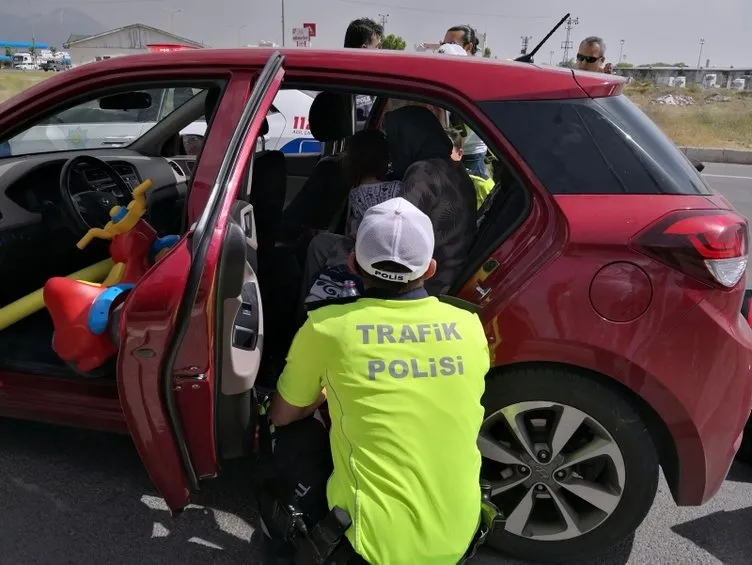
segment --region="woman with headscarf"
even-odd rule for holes
[[[435,239],[435,258],[438,264],[437,274],[426,283],[426,288],[431,295],[446,293],[456,278],[471,248],[476,230],[476,199],[474,186],[463,165],[452,160],[452,144],[440,122],[429,109],[418,106],[407,106],[386,114],[385,130],[392,160],[392,176],[403,181],[402,197],[414,204],[430,218],[433,224]]]

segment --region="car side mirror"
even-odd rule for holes
[[[690,159],[691,162],[698,172],[702,172],[704,170],[705,166],[703,163],[695,159],[691,158]]]

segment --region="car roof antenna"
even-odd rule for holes
[[[534,61],[533,57],[540,49],[550,38],[567,20],[571,14],[567,13],[554,27],[532,51],[520,56],[514,60],[518,62],[529,63],[533,63]]]

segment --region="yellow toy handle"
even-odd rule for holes
[[[114,206],[110,211],[110,217],[113,219],[103,228],[91,228],[77,244],[78,249],[83,249],[95,238],[106,240],[111,240],[114,236],[126,233],[132,229],[143,216],[146,211],[146,192],[151,188],[153,183],[151,179],[147,179],[133,189],[132,194],[133,199],[128,205],[126,209],[121,206]]]

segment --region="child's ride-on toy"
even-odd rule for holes
[[[82,373],[86,373],[102,365],[117,352],[118,345],[112,335],[112,312],[124,301],[127,294],[141,276],[177,242],[178,236],[157,237],[156,231],[142,218],[146,211],[146,191],[152,186],[152,181],[148,179],[133,190],[133,199],[126,208],[119,206],[113,207],[110,213],[111,219],[104,228],[91,228],[77,244],[78,248],[83,249],[95,238],[111,240],[110,249],[113,265],[106,279],[100,284],[62,277],[55,277],[48,280],[43,289],[44,301],[54,325],[53,350],[65,361]]]

